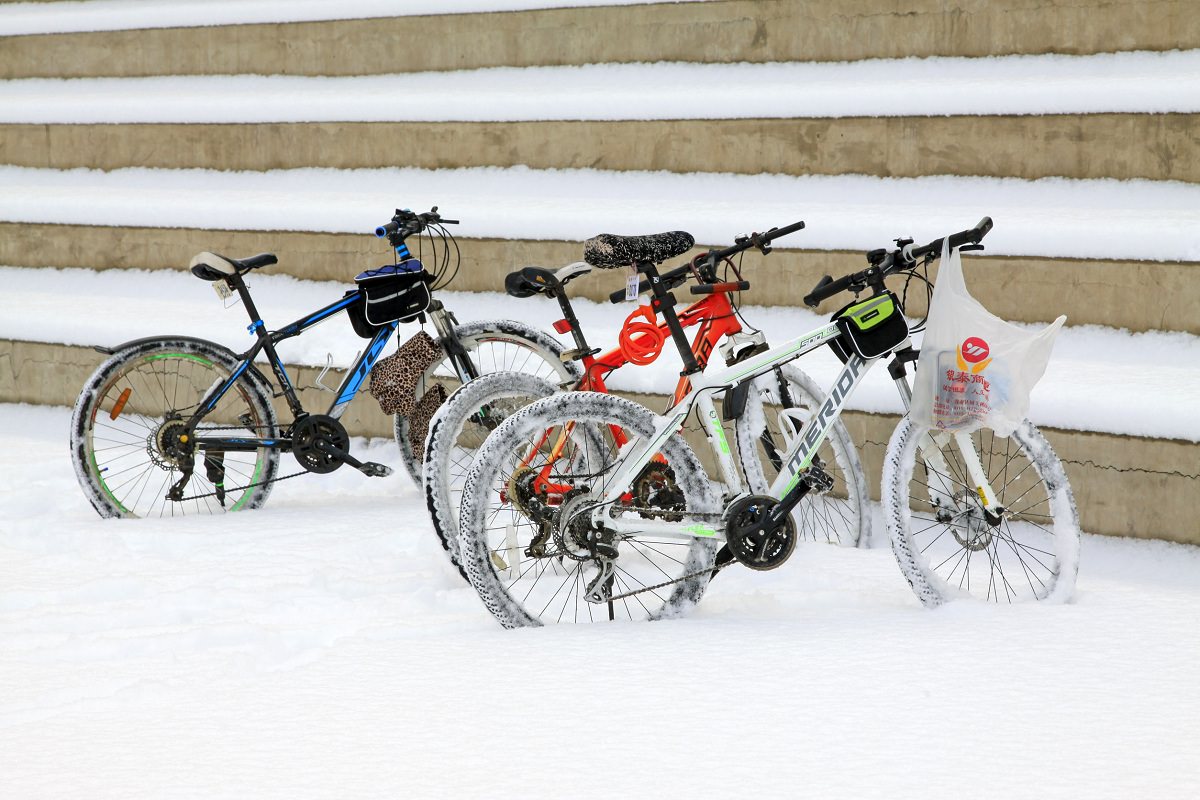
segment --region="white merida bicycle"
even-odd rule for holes
[[[885,287],[885,280],[941,256],[942,238],[920,248],[900,239],[896,249],[871,251],[868,269],[832,281],[827,275],[804,301],[811,306],[844,290],[872,292],[842,309],[829,324],[732,366],[692,374],[692,392],[662,417],[629,400],[581,391],[548,397],[514,414],[489,436],[465,480],[460,519],[460,547],[468,576],[490,611],[507,627],[619,619],[655,619],[682,615],[700,600],[713,574],[736,561],[758,571],[777,568],[792,554],[797,536],[790,511],[808,494],[830,491],[830,479],[816,453],[853,391],[871,369],[885,360],[906,406],[911,396],[905,365],[917,360],[899,298]],[[919,428],[905,416],[888,442],[881,495],[889,534],[900,568],[923,603],[933,605],[965,595],[998,602],[1067,599],[1072,593],[1078,564],[1079,530],[1073,497],[1063,467],[1044,438],[1027,419],[1009,438],[985,428],[970,434],[951,434]],[[779,471],[766,494],[753,494],[736,471],[712,398],[727,389],[726,406],[743,394],[738,388],[824,345],[830,345],[845,362],[823,405],[793,434]],[[696,411],[727,490],[722,498],[679,433],[692,411]],[[672,502],[653,502],[630,487],[652,461],[673,478]],[[948,236],[950,248],[977,245],[993,225],[987,217],[973,229]],[[631,259],[653,284],[658,277],[654,266],[632,251]],[[623,448],[614,445],[614,428],[630,440]]]

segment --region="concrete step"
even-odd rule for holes
[[[1196,263],[981,256],[964,260],[964,270],[972,289],[996,315],[1018,322],[1047,322],[1066,312],[1072,325],[1094,324],[1133,330],[1179,330],[1200,335],[1200,282]],[[270,271],[311,280],[348,281],[365,267],[388,260],[385,248],[375,238],[358,234],[0,223],[0,264],[24,267],[183,269],[196,252],[215,249],[238,257],[264,251],[276,252],[281,261]],[[747,256],[746,275],[753,285],[745,300],[757,305],[798,306],[823,274],[839,275],[864,268],[862,252],[777,249],[767,258]],[[463,291],[500,291],[506,273],[525,265],[559,266],[581,259],[580,242],[460,238],[462,265],[452,288]],[[602,301],[623,284],[622,276],[599,270],[572,283],[572,294]],[[923,292],[911,292],[907,310],[916,317],[924,313]],[[833,312],[841,302],[835,297],[821,306],[822,312]]]
[[[704,61],[708,62],[829,61],[936,55],[979,56],[1057,52],[1073,54],[1200,48],[1200,19],[1191,0],[997,0],[950,4],[940,0],[843,0],[722,0],[715,2],[399,17],[394,18],[17,36],[0,39],[0,78],[232,74],[354,75],[503,66],[557,65],[638,61]]]
[[[1045,177],[1143,179],[1200,182],[1200,114],[1107,114],[1064,115],[623,121],[428,122],[353,122],[210,124],[0,124],[0,164],[57,169],[142,167],[259,170],[311,167],[368,168],[397,166],[436,168],[527,165],[536,168],[584,168],[694,172],[813,174],[859,174],[899,177],[945,174],[1035,179]]]
[[[1193,501],[1200,486],[1194,442],[1047,429],[1047,437],[1065,463],[1085,531],[1200,544],[1200,529],[1195,524]],[[104,355],[89,348],[2,339],[0,343],[0,401],[72,406],[90,373],[102,362]],[[883,453],[896,420],[894,416],[849,412],[843,418],[860,448],[872,496],[877,499]],[[374,399],[364,393],[354,400],[342,421],[353,435],[391,437],[391,420],[380,412]],[[310,385],[318,373],[314,367],[289,367],[297,385]],[[302,394],[302,403],[316,409],[328,404],[328,395],[309,389]],[[665,406],[665,396],[629,394],[631,398],[659,411]],[[704,442],[691,439],[698,453],[706,453]]]

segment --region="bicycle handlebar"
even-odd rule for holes
[[[433,206],[430,212],[414,213],[408,209],[396,209],[395,215],[392,220],[375,229],[375,235],[379,238],[400,234],[406,236],[421,232],[430,224],[459,224],[461,221],[442,218],[437,212],[438,206]]]
[[[928,256],[939,257],[947,240],[951,248],[959,248],[969,244],[978,244],[993,227],[993,220],[985,215],[975,227],[934,240],[920,247],[913,248],[911,241],[894,251],[873,251],[868,257],[872,264],[868,269],[846,275],[836,280],[828,275],[823,276],[814,289],[802,299],[806,305],[814,308],[824,300],[850,288],[862,289],[870,285],[882,288],[883,279],[900,270],[915,267],[917,259]],[[877,260],[873,258],[876,253],[881,257]]]
[[[991,217],[985,216],[973,228],[950,235],[933,241],[919,248],[913,248],[909,244],[902,251],[906,261],[910,263],[923,256],[933,253],[940,255],[947,238],[951,248],[958,248],[968,244],[978,244],[994,226]]]
[[[698,256],[690,263],[662,274],[658,279],[669,289],[681,285],[693,271],[693,264],[700,264],[713,267],[720,261],[752,248],[758,248],[764,255],[771,252],[772,248],[768,246],[772,241],[803,229],[806,225],[804,221],[798,221],[782,228],[773,228],[764,233],[753,233],[749,235],[735,237],[735,245],[719,250],[712,250]],[[690,288],[693,294],[707,294],[720,291],[741,291],[749,288],[749,281],[737,281],[738,288],[729,288],[735,284],[701,284]],[[609,301],[615,304],[622,302],[626,297],[626,290],[622,289],[611,293]],[[650,283],[646,281],[639,281],[638,294],[644,293],[650,289]],[[704,287],[725,287],[707,289]]]

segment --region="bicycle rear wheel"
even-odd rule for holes
[[[268,448],[245,451],[190,450],[177,444],[177,428],[194,413],[211,388],[229,380],[241,365],[235,355],[218,345],[198,339],[165,337],[136,342],[114,353],[93,373],[76,403],[71,428],[71,455],[77,477],[92,506],[104,517],[155,517],[218,513],[258,507],[265,501],[278,467],[278,451]],[[270,437],[279,435],[269,388],[247,368],[195,430],[196,435]],[[183,475],[182,470],[189,456],[194,464],[182,501],[167,500],[167,492]]]
[[[1063,466],[1042,434],[1027,420],[1008,437],[1000,437],[987,427],[970,434],[970,440],[1003,513],[987,515],[955,437],[944,433],[933,434],[904,417],[893,432],[885,458],[883,484],[885,517],[895,556],[910,585],[924,604],[934,606],[953,599],[969,597],[992,602],[1065,601],[1072,595],[1078,567],[1080,533],[1074,500]]]
[[[465,480],[459,524],[461,555],[468,577],[490,611],[506,628],[619,620],[652,620],[683,615],[701,599],[711,575],[717,545],[710,540],[634,534],[619,537],[594,526],[589,498],[604,491],[620,449],[612,434],[613,426],[629,436],[652,436],[654,414],[635,403],[609,395],[573,391],[540,400],[517,412],[488,437]],[[696,457],[678,434],[666,442],[657,458],[608,510],[610,515],[686,520],[699,513],[714,514],[720,505]],[[599,586],[606,601],[589,603],[588,592]],[[603,584],[602,554],[615,566]]]

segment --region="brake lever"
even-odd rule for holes
[[[978,244],[964,245],[958,248],[960,252],[982,251],[986,248],[980,243],[976,243]]]
[[[752,244],[764,255],[769,254],[773,249],[768,242],[763,240],[761,233],[756,232],[752,234],[751,239]]]

